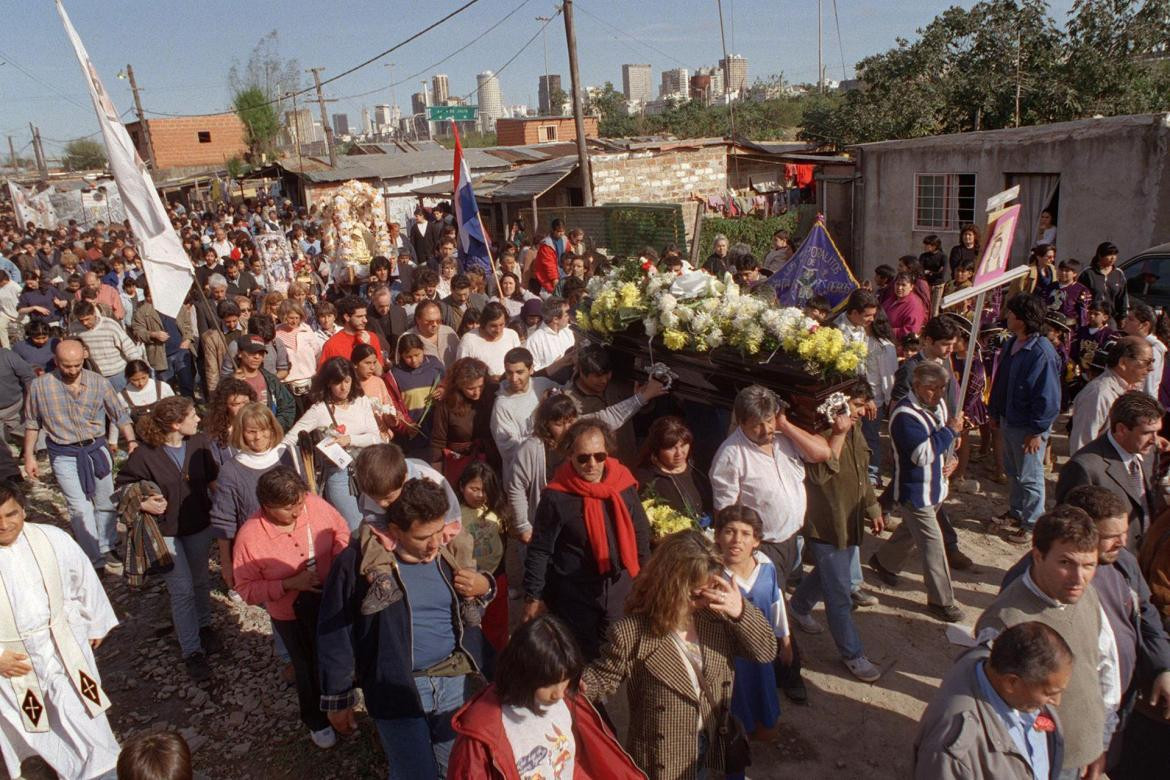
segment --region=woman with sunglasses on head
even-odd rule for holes
[[[576,421],[561,438],[560,446],[567,458],[555,471],[537,507],[532,537],[525,556],[525,618],[535,616],[544,608],[567,623],[588,660],[596,657],[609,625],[621,617],[626,597],[649,552],[649,524],[639,498],[634,475],[613,456],[614,436],[607,423],[588,418]]]

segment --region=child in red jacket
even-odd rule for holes
[[[494,683],[461,708],[451,720],[457,737],[449,762],[447,777],[462,780],[516,780],[533,777],[585,780],[600,778],[619,780],[646,778],[576,686],[585,662],[571,634],[562,622],[546,613],[519,627],[499,656]]]

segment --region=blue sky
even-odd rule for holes
[[[322,0],[201,0],[194,2],[134,0],[66,0],[66,7],[119,111],[133,107],[128,83],[114,76],[128,63],[133,64],[147,112],[210,113],[228,107],[227,71],[235,57],[245,61],[255,43],[272,28],[279,32],[283,56],[299,58],[302,67],[323,66],[326,79],[399,42],[459,6],[462,1]],[[9,5],[0,47],[0,135],[12,135],[19,154],[30,157],[28,122],[39,125],[48,156],[56,157],[65,141],[93,132],[97,126],[79,70],[51,1],[14,2]],[[345,98],[328,109],[349,114],[352,127],[360,122],[361,107],[391,102],[390,80],[400,81],[421,70],[448,74],[453,96],[473,92],[476,72],[500,69],[539,29],[538,15],[552,15],[554,0],[482,0],[462,14],[376,63],[326,86],[326,97]],[[716,0],[578,0],[574,2],[580,64],[585,85],[611,81],[621,89],[621,63],[652,63],[655,89],[663,69],[715,65],[721,56]],[[750,80],[782,72],[790,82],[816,79],[816,0],[723,0],[728,51],[748,57]],[[824,57],[829,79],[840,79],[861,57],[893,47],[896,37],[909,37],[952,3],[941,0],[836,0],[842,46],[838,44],[832,0],[824,0]],[[499,75],[505,103],[536,104],[537,79],[545,67],[541,35]],[[560,73],[569,88],[563,23],[559,18],[546,28],[549,73]],[[420,90],[422,75],[394,88],[399,106],[408,106],[410,93]],[[1073,0],[1050,0],[1053,18],[1062,23]],[[488,34],[481,33],[519,6],[509,19]],[[434,69],[426,67],[450,54],[452,58]],[[0,137],[0,153],[7,153],[6,140]]]

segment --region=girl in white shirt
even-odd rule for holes
[[[128,385],[119,393],[120,400],[125,404],[134,420],[151,410],[158,401],[174,395],[173,389],[166,382],[153,378],[148,364],[141,360],[132,360],[127,363],[124,373]]]
[[[285,435],[284,442],[295,447],[301,432],[320,431],[347,451],[352,459],[361,448],[386,441],[386,437],[378,426],[376,411],[369,398],[364,395],[351,362],[339,356],[326,361],[314,378],[310,393],[313,404]],[[319,458],[325,465],[323,477],[325,497],[346,520],[352,530],[356,530],[362,516],[353,490],[348,468],[339,467],[318,450]]]

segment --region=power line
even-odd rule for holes
[[[340,97],[336,100],[351,100],[371,95],[382,91],[387,88],[392,88],[410,82],[440,66],[472,46],[494,30],[531,1],[532,0],[524,0],[510,12],[473,39],[460,47],[456,47],[451,54],[398,81],[392,82],[388,85],[364,92]]]
[[[843,80],[847,80],[848,76],[843,47],[839,17],[837,9],[837,4],[836,0],[832,0],[833,10],[840,55],[841,55],[842,65]]]
[[[619,35],[626,38],[631,41],[647,48],[666,58],[680,67],[687,67],[686,63],[681,62],[672,55],[658,48],[647,42],[634,37],[612,24],[606,20],[591,13],[585,8],[575,4],[575,9],[579,11],[597,22],[613,30]]]
[[[4,51],[0,50],[0,57],[2,57],[10,64],[29,78],[53,92],[62,99],[80,108],[87,110],[93,107],[84,105],[71,97],[55,86],[44,80],[25,68]]]
[[[530,46],[543,32],[547,26],[561,14],[561,10],[559,7],[556,12],[536,31],[536,33],[525,42],[516,53],[497,69],[493,71],[493,78],[496,78]],[[478,84],[476,88],[462,97],[465,102],[467,100],[478,91]]]
[[[480,0],[468,0],[465,3],[448,14],[386,50],[369,58],[362,62],[332,77],[321,82],[322,87],[371,64],[410,43],[448,21],[477,3]],[[255,108],[282,103],[286,99],[302,95],[315,90],[316,86],[301,89],[250,107]],[[221,111],[201,114],[177,114],[144,109],[144,112],[157,116],[171,117],[210,116],[220,113],[226,113],[232,111],[232,106]]]

